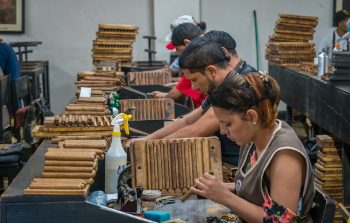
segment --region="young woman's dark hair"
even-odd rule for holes
[[[241,114],[243,118],[249,109],[253,109],[258,113],[261,126],[264,128],[272,127],[278,114],[278,106],[280,99],[280,89],[278,83],[269,75],[264,72],[255,72],[242,75],[231,75],[224,80],[211,94],[212,106]]]
[[[197,27],[199,27],[203,32],[204,33],[206,29],[206,23],[202,21],[200,21],[199,23],[198,21]]]

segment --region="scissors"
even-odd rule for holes
[[[158,209],[163,206],[167,204],[175,203],[175,199],[169,199],[161,198],[160,200],[159,198],[159,202],[162,203],[156,208],[154,208],[154,210]]]

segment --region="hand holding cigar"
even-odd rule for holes
[[[195,194],[191,189],[189,191],[184,194],[184,195],[180,197],[181,202],[185,202],[189,197]],[[214,172],[211,170],[209,173],[210,175],[214,175]],[[198,186],[196,185],[193,187],[196,189],[198,189]]]

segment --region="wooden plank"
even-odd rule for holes
[[[147,141],[147,145],[149,149],[149,153],[148,154],[150,158],[150,168],[151,178],[150,176],[151,184],[151,188],[152,190],[156,190],[156,178],[155,161],[155,156],[154,152],[153,141]]]
[[[187,139],[183,139],[184,146],[185,152],[184,151],[185,157],[186,166],[185,164],[186,174],[186,188],[189,190],[191,186],[190,168],[190,157],[189,153],[190,155],[189,146],[189,140]]]
[[[170,179],[169,166],[169,162],[168,147],[167,140],[162,140],[161,143],[163,151],[164,169],[164,183],[165,193],[168,193],[170,188]],[[163,191],[162,192],[163,194]]]
[[[283,18],[279,18],[278,21],[278,22],[283,23],[294,24],[309,25],[314,27],[319,23],[316,21],[309,20],[297,19]]]
[[[338,153],[330,153],[332,154],[328,153],[327,154],[320,152],[322,151],[318,151],[318,155],[324,158],[341,158],[341,152],[340,154]]]
[[[321,188],[337,187],[341,187],[342,185],[342,180],[328,181],[322,181],[316,178],[315,179],[315,184],[316,184]]]
[[[69,189],[71,190],[55,189],[26,189],[24,190],[24,194],[29,195],[84,195],[86,194],[88,189],[89,189],[89,186],[87,186],[83,189],[77,190]]]
[[[210,160],[210,165],[211,169],[214,173],[214,175],[218,180],[223,181],[222,168],[221,149],[220,142],[218,138],[211,138],[207,140],[209,140]]]
[[[174,189],[172,188],[174,187],[173,183],[173,179],[172,162],[172,155],[171,150],[172,152],[171,148],[173,145],[169,139],[167,142],[168,155],[168,159],[169,173],[169,178],[170,186],[169,193],[175,193]]]
[[[192,168],[193,182],[194,180],[199,178],[197,170],[197,161],[198,157],[196,156],[198,156],[196,152],[196,144],[195,139],[190,139],[191,151],[192,164]]]
[[[202,140],[199,138],[197,138],[196,141],[196,146],[197,162],[197,175],[198,177],[202,177],[204,173],[203,162],[203,153]]]
[[[341,161],[332,161],[322,162],[322,161],[318,159],[317,161],[317,165],[318,164],[324,168],[341,168],[342,166],[342,165]]]
[[[179,193],[183,192],[184,186],[184,163],[183,148],[183,144],[181,139],[177,139],[176,142],[177,146],[177,150],[178,164],[178,176],[179,186],[180,192]]]
[[[204,173],[209,173],[211,171],[210,160],[210,153],[209,146],[210,148],[209,142],[210,141],[206,139],[202,139],[203,151],[203,163]]]
[[[333,181],[342,180],[342,174],[326,174],[322,172],[317,169],[315,169],[315,176],[322,181]]]
[[[136,170],[135,166],[137,164],[133,164],[135,163],[135,158],[134,149],[135,143],[132,143],[129,148],[130,156],[130,163],[135,165],[131,165],[131,174],[135,175],[134,176],[131,180],[132,186],[132,188],[135,188],[136,186]]]
[[[317,135],[316,138],[316,143],[319,147],[324,148],[336,148],[341,149],[342,143],[339,139],[331,135]]]
[[[136,181],[136,185],[143,186],[145,190],[152,189],[148,187],[147,183],[147,179],[148,175],[147,170],[145,167],[147,166],[146,149],[146,142],[140,141],[136,141],[132,143],[135,145],[133,146],[134,150],[135,163],[136,165],[135,167],[136,171],[136,175],[135,177]]]
[[[154,160],[154,164],[155,172],[154,170],[155,176],[155,189],[159,190],[160,189],[159,186],[159,180],[158,171],[159,173],[158,164],[158,160],[159,152],[158,154],[159,149],[156,144],[156,141],[153,141],[153,146]]]
[[[342,167],[338,168],[326,168],[317,163],[315,163],[315,167],[319,170],[325,173],[326,174],[341,174],[342,172]]]

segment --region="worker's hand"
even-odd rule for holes
[[[178,83],[179,82],[174,82],[166,84],[162,85],[164,86],[172,88],[175,87]]]
[[[168,93],[158,92],[160,91],[155,91],[150,94],[152,94],[154,98],[165,98],[167,94]]]
[[[131,142],[144,140],[146,139],[140,138],[131,138],[133,139],[129,139],[126,144],[125,144],[123,148],[124,148],[125,152],[127,152],[127,148],[130,147]]]
[[[224,185],[224,186],[228,188],[231,192],[236,194],[236,190],[235,183],[227,183],[219,181]]]
[[[216,203],[222,203],[221,201],[225,199],[228,195],[232,193],[227,186],[223,184],[215,177],[207,173],[206,172],[203,176],[198,179],[195,180],[196,186],[197,184],[198,190],[191,186],[191,190],[195,193],[199,195],[203,196],[211,200]]]

